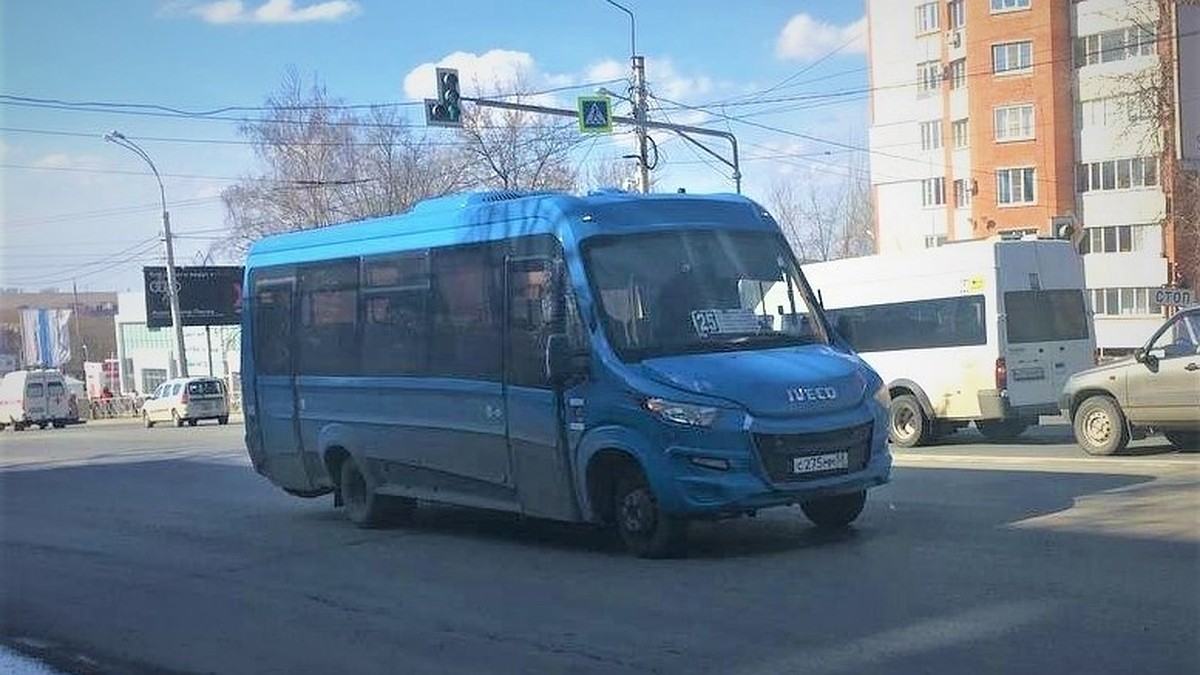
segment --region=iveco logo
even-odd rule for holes
[[[790,388],[786,390],[788,401],[792,403],[799,403],[809,401],[831,401],[837,399],[837,393],[836,389],[830,386],[818,386],[816,387],[798,387]]]

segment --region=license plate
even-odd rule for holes
[[[842,452],[796,457],[792,458],[792,472],[796,474],[802,474],[844,469],[849,468],[849,452]]]

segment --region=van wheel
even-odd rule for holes
[[[840,529],[850,525],[861,513],[866,503],[866,490],[856,492],[826,497],[801,503],[801,508],[807,518],[819,528],[826,529]]]
[[[359,469],[353,458],[347,458],[341,464],[339,489],[346,516],[356,526],[366,529],[379,527],[397,519],[411,515],[416,505],[416,500],[377,494],[367,478]]]
[[[628,551],[641,558],[664,558],[682,554],[686,546],[687,530],[687,521],[664,513],[660,510],[656,497],[639,469],[627,470],[619,479],[614,495],[614,516],[616,529]]]
[[[1125,448],[1130,439],[1129,433],[1124,416],[1115,401],[1107,396],[1097,395],[1088,398],[1078,407],[1073,420],[1073,428],[1077,442],[1084,451],[1091,455],[1104,456],[1116,454]]]
[[[185,421],[179,416],[178,411],[172,410],[172,420],[175,427],[182,427]]]
[[[220,416],[217,421],[219,425],[227,425],[229,421],[229,419],[228,415],[224,415],[226,416]]]
[[[1168,441],[1178,450],[1182,452],[1193,452],[1200,451],[1200,431],[1166,431],[1164,434]]]
[[[187,422],[188,426],[192,426],[193,427],[197,425],[198,421],[197,419],[188,419]]]
[[[60,421],[56,421],[52,423],[53,428],[57,429],[61,429],[65,427],[66,426],[65,422]]]
[[[1003,442],[1013,440],[1023,433],[1028,427],[1030,423],[1020,419],[1001,419],[997,420],[977,420],[975,424],[980,433],[990,442]]]
[[[927,441],[930,433],[931,425],[915,396],[910,394],[904,394],[893,398],[889,409],[889,437],[892,443],[901,447],[916,447]]]
[[[150,418],[147,411],[143,411],[142,416],[143,423],[145,428],[149,429],[154,426],[154,422]]]

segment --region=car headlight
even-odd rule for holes
[[[670,401],[659,398],[648,398],[643,403],[643,407],[666,421],[683,425],[702,427],[708,427],[712,425],[717,415],[718,410],[713,407],[701,406]]]

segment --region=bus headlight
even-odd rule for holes
[[[643,407],[666,421],[687,426],[708,427],[712,425],[718,412],[716,408],[670,401],[658,398],[648,398],[643,403]]]

